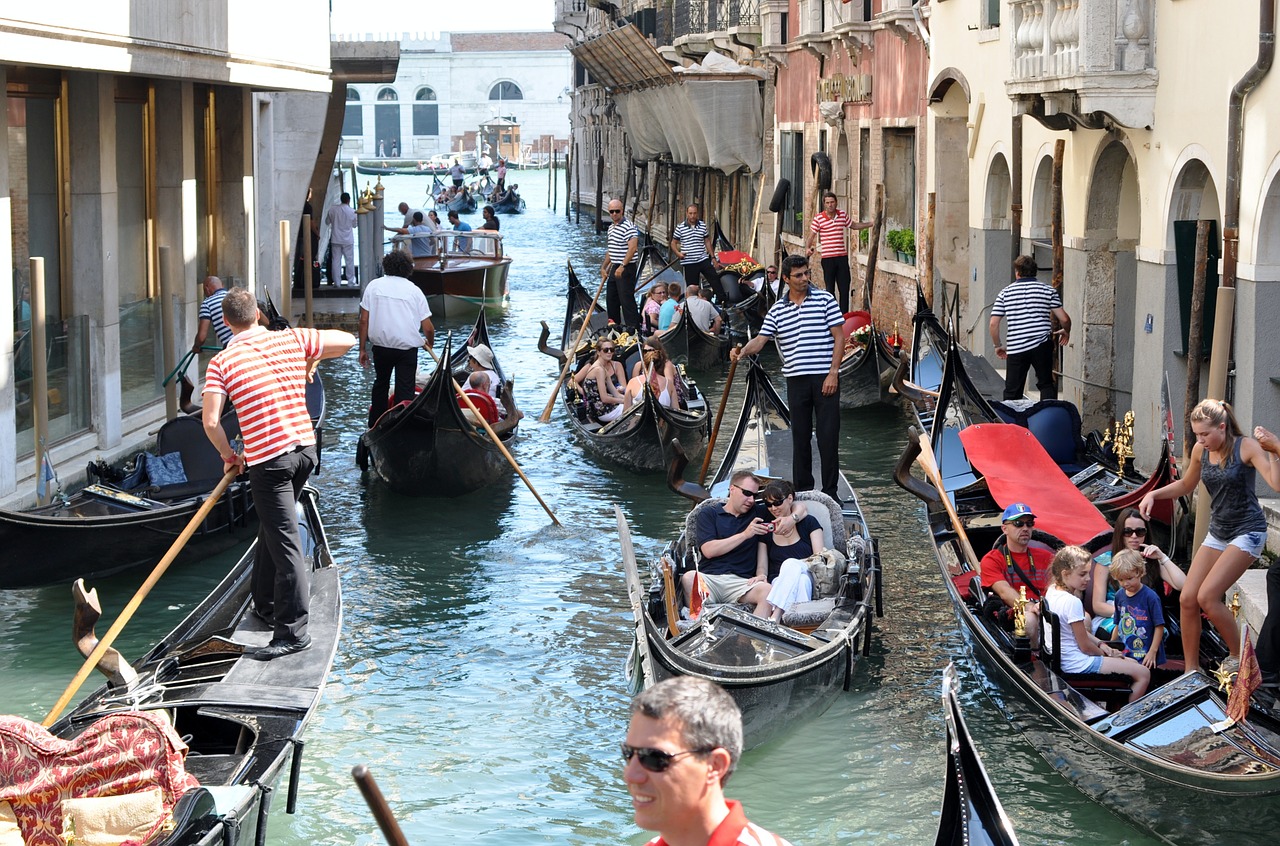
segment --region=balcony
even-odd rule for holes
[[[744,53],[749,54],[760,45],[760,17],[759,0],[675,0],[672,10],[673,42],[678,51],[691,56],[705,55],[712,48],[736,58],[742,58]]]
[[[1011,78],[1006,84],[1007,92],[1021,108],[1052,128],[1063,129],[1072,124],[1092,128],[1104,127],[1107,120],[1129,127],[1147,128],[1153,125],[1158,73],[1155,68],[1154,20],[1150,0],[1008,0],[1011,23]]]
[[[553,23],[554,30],[574,40],[581,40],[585,32],[588,21],[588,0],[555,0]]]

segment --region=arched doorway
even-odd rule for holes
[[[1254,266],[1249,280],[1243,272],[1237,280],[1236,327],[1236,411],[1243,425],[1259,424],[1272,428],[1270,423],[1280,419],[1280,392],[1271,380],[1280,376],[1280,332],[1276,332],[1275,303],[1280,302],[1280,158],[1276,159],[1265,182],[1265,191],[1261,196],[1257,227],[1253,234]]]
[[[935,214],[934,225],[934,276],[944,288],[948,282],[953,290],[957,284],[962,297],[961,308],[967,311],[968,287],[965,283],[970,277],[969,132],[968,128],[970,104],[967,82],[958,71],[949,68],[936,78],[930,92],[930,108],[934,115],[933,129]],[[933,280],[921,280],[923,286]]]
[[[985,316],[1000,290],[1012,281],[1012,271],[1009,258],[1012,238],[1010,219],[1011,174],[1007,159],[1003,152],[995,152],[988,166],[984,195],[981,228],[975,232],[970,244],[971,255],[974,271],[968,308],[963,311],[966,329],[975,326],[970,345],[972,349],[994,360],[995,352],[985,327]]]

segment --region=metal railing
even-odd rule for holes
[[[677,38],[690,35],[727,31],[732,28],[745,27],[759,27],[760,17],[758,0],[675,0],[673,11],[673,35]]]

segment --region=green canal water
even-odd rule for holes
[[[353,460],[372,375],[358,366],[354,354],[323,366],[329,401],[324,467],[314,480],[343,582],[346,626],[325,697],[307,731],[298,813],[290,817],[276,801],[268,839],[271,844],[379,844],[381,838],[349,774],[353,764],[368,763],[412,843],[503,844],[640,844],[650,836],[635,827],[617,753],[628,718],[624,668],[631,637],[612,506],[618,502],[629,520],[642,559],[676,533],[689,504],[668,491],[660,476],[637,476],[596,462],[575,442],[559,412],[548,425],[535,422],[556,377],[552,360],[535,351],[540,319],[560,333],[567,259],[594,276],[604,239],[546,208],[546,172],[517,173],[529,210],[502,220],[507,251],[513,255],[511,308],[490,324],[495,348],[528,418],[514,453],[564,526],[555,528],[523,485],[510,481],[458,500],[403,498],[362,477]],[[956,658],[969,725],[1023,844],[1154,844],[1059,777],[1001,715],[984,691],[992,686],[970,660],[939,579],[916,503],[890,480],[910,419],[903,409],[886,407],[845,413],[841,461],[882,544],[886,617],[877,621],[871,657],[859,664],[851,688],[824,715],[747,754],[729,787],[754,819],[802,846],[809,844],[932,844],[942,795],[944,727],[938,698],[942,668]],[[55,587],[6,593],[0,608],[0,711],[41,719],[80,664],[70,642],[71,592]],[[209,591],[235,555],[174,568],[160,583],[121,637],[123,653],[138,656]],[[145,572],[98,581],[108,621],[123,606]],[[386,177],[388,207],[422,204],[429,179]],[[703,390],[718,399],[725,374],[702,375]]]

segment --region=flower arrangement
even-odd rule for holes
[[[873,327],[869,324],[856,328],[852,333],[851,338],[853,342],[864,347],[868,346],[872,340]]]

